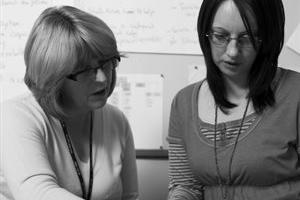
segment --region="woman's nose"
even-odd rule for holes
[[[105,74],[101,69],[97,69],[96,77],[95,81],[98,82],[105,82],[107,78]]]
[[[229,40],[231,41],[227,44],[226,53],[228,56],[233,57],[237,56],[239,52],[238,42],[235,40]]]

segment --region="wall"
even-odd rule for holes
[[[166,160],[153,160],[143,159],[139,159],[137,160],[138,170],[138,180],[139,182],[140,200],[166,200],[168,192],[168,172],[167,174],[168,168],[168,161]]]
[[[299,25],[300,23],[300,1],[298,0],[283,0],[285,8],[286,20],[285,34],[286,42],[295,29],[298,23]],[[285,68],[292,69],[296,71],[300,71],[300,54],[297,53],[286,46],[284,46],[284,47],[281,54],[279,58],[279,65]]]

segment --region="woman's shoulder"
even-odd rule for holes
[[[9,99],[5,100],[1,103],[1,107],[3,112],[3,114],[9,115],[7,114],[19,115],[23,113],[29,115],[35,115],[38,113],[39,113],[43,112],[41,107],[40,107],[38,103],[34,97],[31,93],[24,93],[22,94]]]
[[[111,124],[112,124],[119,126],[123,126],[121,127],[127,126],[128,122],[128,120],[124,113],[117,107],[108,103],[107,103],[101,108],[96,110],[96,113],[101,114],[103,117],[103,119]]]
[[[196,93],[203,82],[205,80],[201,80],[201,81],[190,84],[184,87],[177,92],[174,98],[175,99],[191,99],[191,97],[194,93],[195,91]]]
[[[298,83],[300,82],[300,69],[299,67],[299,71],[291,70],[292,69],[279,68],[281,71],[282,77],[284,77],[284,81],[285,80],[289,82],[293,82]],[[300,85],[296,85],[299,87],[300,87]]]
[[[279,84],[279,87],[284,88],[285,91],[296,90],[294,91],[299,91],[300,89],[300,72],[295,71],[290,69],[279,68],[281,72]]]
[[[123,111],[121,111],[118,107],[108,103],[107,103],[100,109],[97,110],[100,111],[100,110],[105,113],[105,114],[115,118],[122,118],[124,115]]]
[[[172,106],[175,107],[181,107],[181,105],[189,105],[193,104],[193,101],[195,101],[197,97],[198,93],[199,90],[201,86],[204,81],[204,80],[198,82],[190,84],[179,90],[175,95],[172,102]]]
[[[30,133],[34,134],[34,132],[40,132],[32,130],[43,130],[45,123],[45,114],[41,108],[38,103],[32,95],[27,93],[12,98],[4,101],[1,104],[1,112],[2,118],[1,123],[3,126],[4,132],[10,134],[14,133],[16,135],[22,135]]]
[[[276,90],[275,88],[277,98],[279,101],[282,100],[288,99],[289,101],[293,101],[297,102],[300,101],[300,92],[300,73],[289,69],[279,68],[280,70],[279,76],[276,84]]]

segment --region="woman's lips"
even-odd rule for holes
[[[225,64],[236,66],[234,65],[239,65],[239,63],[238,62],[230,61],[224,61],[224,63],[227,63]]]
[[[229,69],[236,69],[241,65],[237,62],[229,62],[225,61],[223,66]]]
[[[92,95],[97,95],[95,96],[101,95],[105,95],[106,93],[106,89],[105,88],[96,92],[92,93]]]

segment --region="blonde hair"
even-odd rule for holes
[[[24,79],[26,84],[33,94],[43,109],[48,113],[56,117],[64,115],[63,109],[60,104],[61,88],[66,76],[79,69],[85,67],[88,62],[92,57],[96,57],[100,59],[105,59],[119,54],[115,38],[113,33],[109,27],[99,18],[88,13],[71,6],[64,6],[60,7],[50,7],[43,11],[36,21],[32,29],[26,44],[24,57],[26,66],[26,71]],[[115,71],[113,77],[113,87],[115,83]]]

